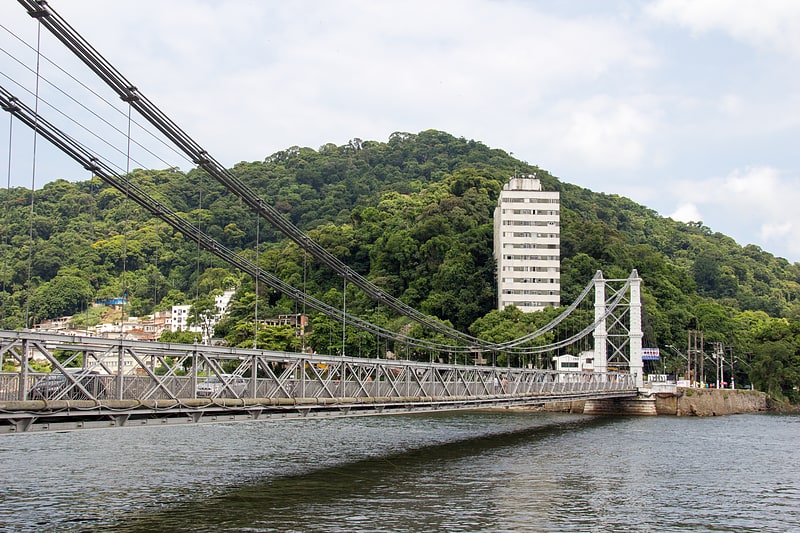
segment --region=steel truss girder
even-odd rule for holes
[[[310,416],[354,416],[434,409],[456,409],[510,405],[534,405],[556,400],[636,395],[636,388],[626,376],[504,367],[476,366],[304,354],[196,345],[184,345],[0,330],[0,351],[21,363],[19,372],[0,373],[0,433],[16,433],[46,428],[119,427],[135,424],[139,425],[272,418],[304,418]],[[35,353],[49,362],[70,381],[65,388],[43,399],[30,399],[30,391],[46,374],[33,373],[28,363],[29,355]],[[215,374],[224,384],[217,397],[197,398],[197,381]],[[247,382],[247,390],[236,390],[223,368],[237,366],[230,374]],[[74,377],[65,371],[65,364],[78,362],[77,354],[82,354],[82,371]],[[90,374],[103,385],[94,389],[83,386],[82,378]],[[116,356],[118,373],[109,373],[108,361]],[[56,351],[73,353],[59,361]],[[207,370],[206,376],[198,376],[200,366]],[[70,391],[81,392],[77,400]]]
[[[16,434],[30,432],[66,431],[84,429],[139,427],[209,423],[296,420],[331,417],[347,417],[418,413],[433,411],[447,411],[493,407],[535,406],[558,401],[623,398],[635,396],[635,391],[620,390],[601,393],[555,393],[536,397],[508,395],[504,397],[482,396],[467,398],[446,398],[412,399],[402,402],[344,402],[308,404],[303,402],[282,406],[277,404],[270,406],[261,404],[250,407],[247,403],[234,404],[238,400],[219,400],[212,404],[197,407],[172,405],[165,401],[163,407],[140,406],[127,409],[104,407],[81,410],[78,404],[55,415],[28,412],[4,413],[0,417],[0,435]]]

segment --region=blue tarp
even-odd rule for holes
[[[96,299],[96,304],[112,306],[115,305],[120,305],[127,304],[127,299],[124,297],[117,297],[113,298],[108,298]]]

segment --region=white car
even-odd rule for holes
[[[245,396],[248,386],[248,380],[241,376],[237,376],[229,374],[223,374],[209,377],[206,381],[198,383],[196,393],[196,397],[202,397],[215,398],[219,397],[224,398],[232,398]]]

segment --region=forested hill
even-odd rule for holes
[[[701,225],[676,222],[623,197],[595,193],[570,184],[499,149],[430,129],[416,134],[396,133],[386,142],[354,140],[340,147],[329,143],[317,149],[293,147],[271,155],[263,161],[238,163],[232,171],[337,257],[391,293],[415,307],[482,337],[512,335],[511,328],[498,327],[514,313],[493,311],[496,300],[492,251],[492,214],[503,183],[515,173],[536,173],[545,188],[562,192],[562,303],[569,304],[599,268],[609,277],[626,277],[635,267],[642,278],[650,344],[685,346],[687,329],[703,329],[706,339],[733,343],[753,354],[758,343],[791,341],[797,359],[800,282],[800,267],[752,246],[740,247],[730,238]],[[30,218],[30,191],[20,188],[0,191],[4,287],[0,325],[4,328],[23,328],[26,309],[34,321],[81,312],[87,301],[129,293],[131,314],[143,315],[232,285],[238,288],[231,322],[222,331],[235,338],[236,326],[253,320],[254,283],[190,243],[97,179],[78,183],[54,181],[35,193],[34,216]],[[173,170],[135,170],[133,180],[152,195],[199,224],[204,231],[227,246],[254,259],[258,231],[260,265],[289,283],[335,305],[342,301],[341,279],[319,266],[257,218],[202,170],[185,173]],[[360,294],[347,292],[347,310],[394,328],[405,327]],[[297,311],[297,305],[276,294],[263,294],[259,301],[259,316]],[[34,246],[29,268],[30,233]]]

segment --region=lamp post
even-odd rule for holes
[[[719,389],[721,388],[721,383],[724,382],[724,359],[722,353],[722,342],[714,342],[715,350],[713,356],[715,361],[716,379],[716,388]]]

